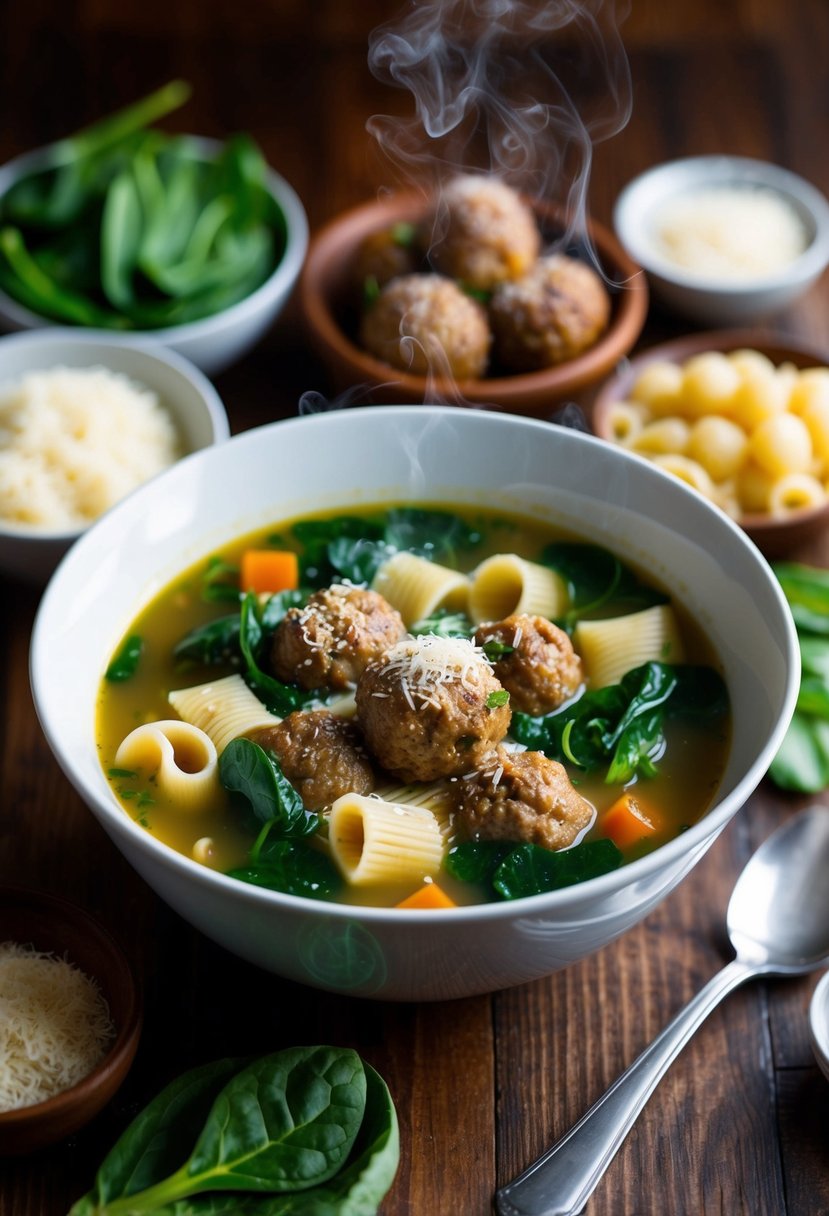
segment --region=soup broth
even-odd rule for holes
[[[562,885],[629,861],[675,837],[706,813],[725,768],[730,732],[727,698],[716,655],[681,603],[611,555],[536,520],[455,506],[398,507],[385,505],[347,515],[331,513],[289,521],[245,536],[182,573],[134,621],[101,686],[96,718],[100,762],[125,813],[166,845],[221,872],[297,894],[390,907],[429,887],[423,907],[440,907],[533,893],[534,887],[493,886],[493,874],[506,857],[532,860],[587,858],[539,889]],[[430,638],[436,651],[460,641],[497,673],[503,654],[519,647],[520,626],[509,645],[474,643],[475,631],[489,615],[472,620],[470,606],[485,594],[511,610],[548,571],[559,600],[548,616],[536,611],[520,619],[552,620],[569,638],[581,664],[578,685],[555,709],[544,713],[515,711],[516,691],[487,693],[486,715],[512,712],[503,744],[512,756],[528,750],[562,762],[573,789],[591,808],[590,819],[563,850],[540,849],[535,837],[472,831],[453,809],[468,772],[415,781],[387,771],[362,739],[375,774],[370,799],[399,808],[411,798],[418,821],[432,814],[438,825],[443,860],[417,873],[390,868],[370,881],[352,880],[331,837],[329,806],[269,815],[247,797],[259,776],[223,787],[230,750],[218,747],[220,780],[188,806],[161,781],[153,750],[140,763],[125,763],[118,750],[138,727],[179,720],[168,694],[238,676],[275,720],[328,706],[362,737],[351,689],[302,688],[297,681],[277,679],[271,666],[272,634],[290,605],[299,614],[313,591],[331,587],[385,588],[395,610],[408,593],[387,576],[391,559],[403,552],[418,557],[417,570],[446,578],[446,594],[428,620],[404,620],[403,639]],[[588,624],[656,617],[670,616],[670,630],[641,655],[634,638],[622,643],[634,671],[608,685],[596,679],[607,645],[588,664],[578,646]],[[260,551],[296,554],[298,588],[244,593],[239,584],[245,554]],[[250,745],[233,771],[240,774],[249,761],[262,774],[262,754]],[[182,770],[202,764],[173,739],[176,763]],[[595,719],[604,715],[605,759],[598,758]],[[373,825],[363,818],[357,847],[368,849]],[[270,787],[285,779],[279,764],[263,778]],[[616,805],[627,796],[623,831],[609,825],[623,814]],[[591,714],[574,712],[599,695]],[[254,630],[240,647],[240,631]],[[667,679],[679,690],[666,695]],[[494,588],[483,586],[489,570]]]

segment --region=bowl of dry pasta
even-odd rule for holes
[[[829,523],[829,352],[789,338],[751,329],[693,333],[652,347],[629,359],[597,393],[590,412],[594,434],[646,459],[685,482],[734,519],[768,557],[782,556],[816,536]]]

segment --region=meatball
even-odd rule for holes
[[[354,792],[367,795],[374,787],[374,773],[354,724],[325,710],[293,712],[276,726],[261,728],[251,733],[250,738],[264,749],[275,754],[288,781],[295,787],[307,809],[313,811],[322,809],[344,794]]]
[[[307,690],[322,687],[343,690],[354,686],[367,663],[403,637],[406,631],[401,615],[379,593],[345,585],[335,585],[314,593],[304,607],[290,609],[275,630],[271,654],[274,672],[282,680],[295,682]]]
[[[383,287],[377,299],[365,312],[361,323],[360,342],[369,352],[395,368],[415,374],[450,374],[457,379],[476,378],[483,375],[487,366],[491,337],[485,309],[467,295],[451,280],[435,274],[410,274],[394,279]]]
[[[554,850],[569,847],[594,820],[594,807],[575,790],[563,766],[536,751],[513,752],[499,746],[488,759],[485,767],[473,777],[455,783],[457,802],[456,825],[472,839],[504,840],[535,844]]]
[[[368,234],[359,244],[354,259],[353,276],[358,292],[363,292],[367,283],[372,281],[380,288],[394,278],[415,272],[421,267],[423,256],[417,241],[417,234],[410,224],[395,224]]]
[[[356,688],[357,717],[368,748],[379,765],[404,782],[425,781],[460,775],[475,769],[506,733],[511,719],[507,693],[500,686],[482,652],[468,640],[427,635],[403,640],[367,666]]]
[[[435,215],[435,240],[429,252],[430,262],[440,272],[475,290],[488,292],[501,283],[519,278],[531,268],[540,252],[540,233],[534,214],[518,193],[499,178],[465,174],[453,179],[445,186]]]
[[[476,631],[475,642],[484,649],[493,664],[493,671],[500,682],[509,692],[512,709],[534,715],[548,713],[557,708],[577,691],[583,679],[581,658],[574,651],[569,635],[544,617],[521,614],[514,614],[498,622],[484,623]]]
[[[489,313],[495,351],[500,362],[505,368],[518,372],[533,371],[565,362],[592,346],[607,326],[610,314],[610,299],[606,288],[596,271],[576,258],[560,255],[552,255],[540,259],[524,277],[513,283],[503,285],[494,292],[490,302]]]

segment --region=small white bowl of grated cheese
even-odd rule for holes
[[[85,528],[137,487],[188,454],[228,438],[230,430],[224,405],[207,377],[184,358],[153,344],[110,335],[55,328],[0,337],[0,572],[37,585],[45,582],[64,553]]]
[[[645,269],[656,297],[675,312],[703,325],[740,325],[779,313],[812,286],[829,264],[829,202],[815,186],[781,166],[744,157],[717,155],[687,158],[661,164],[636,177],[621,192],[614,208],[614,224],[618,237],[631,256]]]

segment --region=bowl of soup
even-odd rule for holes
[[[75,544],[44,592],[32,636],[31,683],[41,725],[63,770],[123,854],[161,898],[206,935],[257,966],[324,990],[407,1001],[455,998],[527,982],[582,958],[633,926],[689,873],[759,783],[785,732],[797,695],[799,658],[792,619],[773,573],[737,525],[675,478],[592,436],[520,416],[421,405],[349,409],[273,423],[188,458],[117,506]]]

